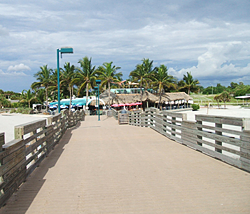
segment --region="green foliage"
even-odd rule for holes
[[[11,102],[7,99],[6,99],[4,95],[0,95],[0,108],[2,108],[2,106],[5,107],[10,107],[11,106]]]
[[[140,64],[136,65],[136,69],[131,72],[130,75],[135,81],[139,83],[140,88],[144,87],[145,88],[147,89],[152,81],[152,78],[154,74],[157,70],[157,67],[153,68],[153,59],[151,62],[149,59],[145,59],[145,57],[142,61],[142,64]]]
[[[226,109],[226,104],[225,103],[230,101],[231,99],[230,94],[226,91],[224,91],[220,94],[215,96],[214,99],[215,100],[217,101],[219,107],[219,102],[224,102],[224,106]]]
[[[250,93],[250,85],[241,85],[243,84],[239,85],[234,89],[234,93],[235,97],[238,96],[243,96]]]
[[[197,111],[199,108],[200,110],[200,108],[199,104],[192,104],[192,109],[193,111]]]
[[[48,91],[49,87],[55,85],[55,83],[53,79],[51,77],[52,71],[53,70],[47,67],[49,66],[45,65],[40,67],[40,71],[39,71],[35,74],[34,75],[35,78],[36,76],[37,82],[34,82],[31,86],[32,89],[43,88],[45,88],[46,94],[46,101],[48,104]],[[48,110],[47,107],[46,105],[46,110]]]
[[[10,113],[16,113],[16,109],[14,108],[13,107],[10,111]]]
[[[28,103],[28,107],[30,108],[31,107],[31,103],[34,99],[35,101],[35,95],[30,89],[28,90],[23,90],[21,97],[23,99],[19,102],[24,103]]]
[[[29,114],[32,109],[30,108],[19,108],[14,112],[24,114]]]
[[[106,61],[104,64],[103,62],[103,66],[99,66],[97,72],[97,73],[102,81],[101,83],[101,87],[106,86],[108,85],[109,95],[109,107],[110,105],[110,86],[112,82],[119,82],[122,76],[122,74],[121,72],[117,73],[117,69],[118,70],[121,68],[111,64],[114,62],[107,63]]]
[[[89,89],[93,89],[95,84],[96,76],[96,72],[95,66],[92,66],[92,61],[91,57],[90,60],[86,55],[84,58],[79,60],[78,63],[79,63],[81,68],[77,68],[77,72],[75,78],[73,78],[72,83],[78,85],[78,96],[83,96],[84,92],[86,92],[86,103],[88,100],[88,95]]]
[[[191,73],[187,72],[187,75],[184,75],[183,80],[179,82],[179,89],[186,92],[189,95],[191,92],[198,93],[199,89],[199,86],[198,85],[200,84],[198,80],[197,79],[193,79],[193,75],[192,77]]]
[[[232,89],[234,89],[239,85],[237,83],[231,82],[229,87]]]
[[[18,101],[17,103],[13,103],[11,104],[11,108],[17,108],[21,105],[20,104]]]
[[[107,89],[121,87],[135,87],[149,89],[153,93],[157,91],[161,94],[163,92],[174,92],[183,91],[193,96],[192,92],[197,93],[207,94],[207,100],[210,94],[215,94],[220,95],[219,98],[215,97],[214,99],[218,102],[227,102],[226,100],[231,98],[228,94],[222,100],[221,95],[224,91],[235,96],[242,96],[250,93],[250,85],[246,85],[242,82],[237,83],[231,82],[229,86],[225,87],[219,83],[215,86],[209,86],[205,88],[199,85],[199,81],[192,76],[191,72],[187,72],[182,79],[177,83],[176,78],[168,74],[167,66],[163,65],[156,67],[153,66],[153,60],[149,60],[148,58],[143,58],[141,64],[137,64],[135,69],[130,73],[126,86],[121,85],[121,83],[125,84],[122,80],[122,72],[116,73],[120,68],[113,65],[112,62],[108,63],[106,62],[96,70],[96,66],[92,66],[91,58],[86,57],[79,60],[80,68],[75,69],[73,65],[71,67],[69,63],[65,63],[64,70],[60,68],[59,73],[61,82],[60,89],[61,98],[69,98],[73,94],[78,93],[78,96],[88,96],[89,90],[94,88],[96,79],[101,79],[102,83],[100,87],[100,92]],[[0,89],[0,106],[3,105],[7,107],[11,105],[6,98],[8,96],[13,100],[23,100],[19,103],[11,104],[12,107],[24,107],[30,105],[34,102],[42,104],[45,100],[57,100],[57,69],[52,70],[46,65],[40,67],[40,71],[35,74],[37,81],[30,86],[34,91],[34,99],[23,98],[21,99],[20,94],[12,91],[4,91]],[[198,101],[201,101],[201,99],[197,97]],[[136,82],[138,85],[131,84]]]
[[[152,78],[153,82],[151,83],[157,87],[158,87],[158,91],[160,95],[159,97],[158,108],[161,103],[161,96],[164,89],[176,89],[175,78],[173,76],[169,75],[167,71],[167,67],[164,65],[160,65],[160,67],[156,69],[157,70],[153,73]]]

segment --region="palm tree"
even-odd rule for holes
[[[147,85],[151,80],[151,78],[153,74],[156,70],[156,68],[153,68],[153,61],[148,60],[150,59],[145,59],[144,57],[142,64],[140,64],[136,65],[136,69],[131,72],[130,75],[132,77],[139,82],[140,89],[141,93],[141,102],[142,100],[142,87],[143,85],[147,87]]]
[[[2,108],[2,106],[9,107],[7,106],[11,106],[11,102],[7,99],[6,98],[3,94],[0,94],[0,108]]]
[[[93,67],[92,68],[91,57],[90,60],[87,56],[77,62],[80,63],[80,67],[82,68],[77,68],[78,73],[77,71],[76,77],[72,80],[72,83],[79,84],[78,94],[79,96],[81,91],[85,86],[86,94],[86,105],[87,107],[88,100],[88,96],[89,88],[91,88],[94,86],[96,78],[96,71],[95,66]]]
[[[51,76],[52,69],[49,69],[47,65],[45,65],[40,67],[41,70],[37,72],[37,73],[33,76],[37,78],[38,82],[36,82],[32,83],[31,88],[33,89],[42,87],[45,88],[46,98],[46,111],[48,111],[48,87],[52,85]]]
[[[226,108],[226,102],[229,102],[231,99],[230,95],[227,91],[223,91],[219,96],[222,102],[223,100],[224,104],[224,108]]]
[[[39,103],[43,104],[43,103],[45,100],[45,95],[44,97],[45,93],[45,89],[43,88],[39,88],[41,89],[35,90],[35,94],[37,95],[35,95]]]
[[[190,92],[198,92],[199,90],[199,86],[198,88],[199,81],[197,79],[193,79],[192,74],[191,76],[191,71],[190,73],[188,72],[187,71],[187,75],[184,75],[183,79],[184,83],[183,81],[184,86],[180,88],[187,89],[188,94],[189,96]]]
[[[158,109],[161,102],[161,99],[162,93],[164,90],[164,88],[174,88],[175,90],[176,86],[175,81],[176,81],[174,77],[170,75],[168,75],[167,68],[165,65],[160,65],[160,66],[154,74],[152,78],[153,80],[153,84],[157,86],[158,86],[159,96],[160,94],[159,98]]]
[[[122,74],[121,72],[117,73],[116,72],[121,68],[111,64],[114,62],[107,63],[106,61],[104,64],[103,62],[103,66],[99,66],[98,69],[99,78],[102,80],[101,86],[108,84],[109,102],[109,109],[110,107],[110,86],[112,82],[119,82],[121,80]]]
[[[22,95],[22,100],[19,102],[28,102],[28,107],[31,108],[30,104],[32,100],[36,99],[35,94],[31,92],[30,88],[29,90],[23,90],[22,93],[21,97]]]
[[[219,107],[219,102],[221,102],[222,101],[220,95],[215,95],[214,97],[214,101],[215,99],[218,105],[218,109]]]
[[[70,97],[70,101],[69,112],[71,109],[72,96],[73,88],[73,79],[74,79],[76,74],[75,71],[75,66],[73,65],[71,66],[69,62],[66,62],[64,66],[64,70],[62,71],[61,80],[61,85],[63,85],[67,87],[69,91]]]

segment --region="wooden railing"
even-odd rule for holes
[[[4,133],[0,133],[0,158],[1,162],[0,171],[0,207],[3,206],[8,199],[26,179],[32,172],[43,160],[50,152],[59,141],[62,137],[67,129],[68,128],[76,125],[79,121],[84,120],[85,116],[84,111],[77,111],[74,113],[70,113],[66,110],[60,114],[47,118],[47,125],[46,123],[46,119],[20,125],[15,127],[15,139],[9,142],[5,143],[4,137]]]
[[[112,111],[112,115],[117,121],[118,119],[118,111],[112,108],[111,111]]]
[[[161,112],[157,109],[153,108],[145,109],[145,112],[132,112],[129,116],[129,124],[144,127],[149,127],[169,138],[203,153],[211,156],[232,165],[250,172],[250,118],[242,118],[228,117],[205,115],[196,115],[195,120],[197,121],[190,121],[186,120],[187,116],[185,113],[180,113],[168,111],[163,111]]]

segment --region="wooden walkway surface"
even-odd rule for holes
[[[102,117],[101,121],[97,121],[97,117],[86,117],[86,121],[81,122],[78,127],[68,130],[61,141],[40,166],[33,173],[8,202],[6,206],[0,209],[0,213],[19,214],[26,213],[35,214],[42,213],[61,214],[65,213],[69,214],[84,213],[89,214],[93,213],[97,214],[101,213],[110,214],[133,213],[137,214],[198,213],[250,213],[250,173],[238,169],[170,140],[150,129],[118,124],[113,118]]]

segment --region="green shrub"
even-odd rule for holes
[[[192,107],[193,111],[197,111],[199,108],[200,110],[200,108],[199,104],[192,104]]]
[[[32,109],[28,108],[18,108],[16,111],[16,113],[27,114],[29,114]]]
[[[16,113],[22,113],[23,109],[22,108],[18,108],[16,111]]]
[[[27,108],[25,108],[24,110],[23,108],[22,114],[30,114],[31,109]]]
[[[14,108],[10,110],[10,113],[15,113],[16,111],[16,109]]]
[[[18,108],[19,107],[19,103],[12,103],[11,106],[13,108]]]

